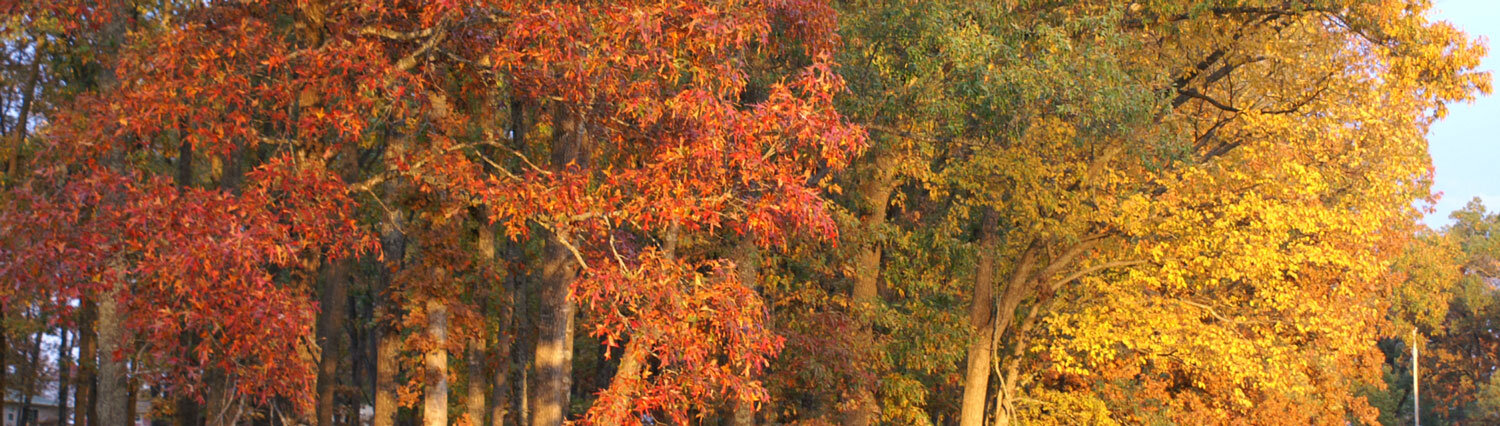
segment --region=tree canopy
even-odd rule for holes
[[[1469,424],[1500,416],[1500,389],[1490,379],[1497,353],[1494,216],[1473,202],[1448,229],[1429,230],[1419,221],[1435,198],[1425,133],[1452,105],[1490,92],[1484,44],[1429,16],[1430,0],[846,1],[510,1],[300,0],[278,1],[0,0],[0,132],[6,165],[0,195],[0,387],[30,398],[52,388],[76,424],[122,424],[141,416],[185,425],[284,424],[645,424],[1391,424],[1414,418]],[[1410,366],[1425,368],[1413,393]]]

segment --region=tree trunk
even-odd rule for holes
[[[23,89],[22,98],[17,122],[13,130],[15,136],[7,168],[7,175],[15,179],[19,171],[18,163],[28,130],[27,125],[32,108],[35,89],[40,72],[41,53],[39,43],[35,43],[33,49],[33,57],[29,67],[29,73]]]
[[[128,374],[124,360],[118,358],[128,354],[118,301],[122,295],[124,283],[114,283],[99,303],[98,308],[99,356],[97,406],[97,414],[96,423],[100,425],[123,425],[130,424],[128,401],[129,397]]]
[[[193,171],[193,152],[191,144],[180,137],[181,130],[175,130],[169,133],[170,140],[178,141],[178,150],[176,160],[177,169],[174,178],[174,182],[179,191],[184,191],[192,185]],[[198,426],[201,413],[200,406],[196,395],[181,391],[175,398],[174,426]],[[198,334],[191,330],[182,330],[178,337],[182,347],[189,350],[199,344],[200,338]]]
[[[492,353],[495,364],[495,370],[491,380],[491,394],[487,409],[489,418],[488,425],[497,426],[508,424],[506,420],[509,415],[510,383],[509,376],[511,359],[511,333],[507,330],[509,326],[508,314],[501,314],[507,317],[502,319],[501,326],[502,333]]]
[[[424,357],[425,386],[423,412],[423,426],[448,426],[448,410],[447,349],[447,308],[445,302],[431,297],[426,303],[427,325],[427,333],[432,347],[428,349]],[[440,271],[439,277],[446,277]]]
[[[609,387],[612,391],[623,392],[609,407],[604,407],[606,411],[602,417],[603,421],[611,421],[621,424],[629,423],[632,403],[639,389],[647,350],[635,339],[631,339],[623,348],[619,358],[619,365]]]
[[[969,323],[972,333],[968,349],[966,371],[960,417],[960,426],[984,426],[985,404],[991,370],[991,362],[995,350],[991,333],[992,312],[995,302],[993,295],[998,282],[996,278],[996,252],[999,248],[997,232],[998,214],[992,209],[986,208],[981,222],[976,266],[973,284],[973,296],[969,313]]]
[[[222,370],[217,367],[213,367],[204,372],[203,381],[207,390],[206,403],[203,407],[203,424],[210,426],[234,426],[241,413],[242,407],[231,407],[234,403],[234,390]]]
[[[895,157],[890,153],[874,152],[870,170],[858,186],[859,195],[868,210],[862,219],[863,244],[855,255],[853,285],[850,295],[857,312],[868,313],[880,304],[879,287],[882,247],[876,236],[885,223],[889,201],[896,184],[894,169]],[[842,424],[846,426],[863,426],[876,422],[878,409],[872,387],[859,383],[850,396],[855,402],[854,406],[843,413]],[[857,341],[861,344],[873,344],[875,337],[867,325],[862,328]]]
[[[484,372],[485,346],[484,339],[470,339],[466,352],[465,359],[467,367],[466,390],[466,414],[469,426],[479,426],[484,424],[487,399],[485,393],[485,385],[487,381]]]
[[[395,211],[380,225],[382,252],[385,264],[379,267],[380,274],[375,291],[373,311],[376,333],[375,376],[372,426],[394,426],[398,408],[397,392],[400,386],[397,382],[399,367],[398,357],[401,343],[396,317],[400,314],[391,286],[395,271],[401,267],[405,254],[406,241],[400,227],[403,218],[400,211]],[[389,180],[383,187],[384,196],[396,196],[399,188]]]
[[[760,261],[759,249],[748,236],[739,242],[733,254],[737,276],[741,284],[761,293],[761,288],[759,279]],[[753,426],[755,422],[755,402],[736,398],[732,402],[731,412],[726,423],[731,426]],[[771,305],[768,300],[767,305]]]
[[[131,371],[129,375],[130,377],[127,381],[127,387],[125,409],[125,417],[130,424],[136,424],[136,420],[139,416],[138,407],[138,397],[139,383],[136,375]]]
[[[465,356],[466,367],[465,417],[469,426],[480,426],[484,424],[489,400],[486,396],[486,385],[490,380],[485,374],[485,364],[488,353],[485,339],[482,335],[468,339]],[[493,266],[501,263],[495,245],[495,232],[484,224],[486,220],[481,210],[475,210],[474,220],[481,225],[476,227],[475,243],[482,262]],[[494,283],[475,290],[477,302],[485,311],[492,306]]]
[[[496,426],[507,424],[520,424],[519,420],[507,422],[507,417],[511,415],[511,379],[510,375],[515,337],[514,314],[521,304],[525,303],[524,299],[516,296],[519,287],[518,271],[507,270],[503,283],[504,292],[499,298],[501,309],[497,334],[494,339],[495,343],[491,353],[495,366],[491,381],[491,393],[488,407],[489,425]],[[519,249],[515,244],[506,244],[505,265],[509,265],[520,256]]]
[[[344,352],[343,342],[345,334],[348,270],[347,261],[330,261],[324,275],[323,286],[319,301],[321,310],[317,323],[317,333],[318,343],[321,349],[321,355],[318,361],[316,415],[317,426],[334,426],[334,412],[337,400],[335,393],[339,376],[339,368]]]
[[[397,392],[399,388],[396,378],[399,367],[398,354],[401,342],[399,334],[387,326],[382,326],[377,347],[377,371],[374,408],[373,426],[394,426],[398,407]]]
[[[96,355],[96,367],[91,373],[93,387],[89,393],[88,426],[103,425],[113,426],[129,424],[130,420],[125,406],[128,398],[128,373],[123,362],[116,359],[116,355],[125,355],[124,344],[124,333],[118,308],[118,300],[125,290],[125,282],[110,282],[111,287],[102,295],[94,295],[102,300],[95,302],[84,300],[85,308],[92,307],[93,325],[96,334],[92,353]],[[112,19],[105,23],[100,35],[100,41],[104,48],[101,56],[107,57],[117,51],[123,42],[126,31],[125,19]],[[107,93],[119,83],[111,67],[104,67],[98,76],[98,92]],[[110,4],[110,15],[121,18],[128,16],[126,5],[122,3]],[[105,162],[112,167],[123,167],[123,153],[116,149]],[[109,267],[116,271],[124,270],[122,265],[114,264]]]
[[[540,267],[538,327],[535,348],[535,383],[531,397],[531,426],[553,426],[561,424],[567,418],[571,383],[572,345],[575,305],[567,296],[580,267],[568,242],[569,236],[560,228],[548,235]],[[580,113],[558,102],[554,112],[555,130],[552,148],[551,165],[556,171],[572,167],[586,168],[588,160],[586,153],[586,126]]]
[[[22,394],[22,401],[20,413],[21,420],[20,424],[23,426],[35,425],[39,419],[26,417],[26,413],[32,409],[33,396],[36,394],[35,384],[40,375],[41,335],[43,334],[39,332],[33,334],[30,348],[27,353],[29,365],[28,373],[25,379]]]
[[[567,298],[568,289],[577,273],[577,265],[570,252],[558,239],[564,237],[552,236],[546,243],[546,254],[542,264],[539,299],[541,311],[537,317],[538,331],[534,358],[535,372],[530,405],[531,411],[531,426],[555,426],[561,424],[567,415],[571,376],[571,351],[572,325],[575,307],[572,301]]]
[[[97,386],[96,380],[97,374],[97,337],[95,333],[95,323],[97,315],[97,307],[95,302],[85,298],[79,311],[79,326],[78,339],[79,356],[78,360],[79,370],[79,375],[75,389],[74,399],[76,411],[74,425],[79,426],[94,426],[97,411],[94,397]]]
[[[1034,328],[1041,313],[1045,311],[1042,306],[1032,305],[1023,321],[1014,334],[1016,340],[1007,356],[1004,374],[1000,376],[1001,380],[994,410],[995,425],[1008,426],[1011,422],[1015,407],[1017,396],[1018,379],[1020,375],[1020,364],[1023,354],[1028,346],[1025,338]],[[998,372],[1000,364],[997,360],[991,364]]]
[[[510,348],[512,355],[510,360],[517,369],[514,374],[518,377],[510,379],[515,391],[510,400],[513,424],[520,425],[530,425],[531,413],[530,404],[532,393],[531,385],[535,366],[533,360],[538,332],[537,325],[537,317],[534,313],[538,296],[533,272],[528,272],[525,282],[514,282],[515,287],[512,316],[513,329],[516,333]],[[526,259],[522,249],[516,243],[508,246],[515,261]]]
[[[232,411],[229,406],[233,403],[234,391],[225,371],[216,365],[205,366],[202,381],[206,390],[206,405],[202,405],[200,410],[203,424],[210,426],[233,426],[242,413],[243,406],[235,407]],[[235,195],[241,195],[243,183],[243,170],[242,163],[245,149],[238,142],[222,157],[222,171],[219,177],[218,187],[222,190]],[[183,185],[190,184],[192,175],[189,171],[182,180]],[[195,420],[201,417],[194,415]],[[193,401],[197,409],[197,402]]]
[[[67,398],[70,383],[71,367],[71,350],[68,331],[66,327],[59,327],[59,343],[57,356],[58,380],[58,387],[56,395],[58,406],[58,425],[68,425],[68,418],[69,406]]]
[[[1036,266],[1036,257],[1040,247],[1034,241],[1022,254],[1003,293],[997,302],[997,309],[991,324],[990,339],[991,354],[998,352],[1006,335],[1014,321],[1016,311],[1022,301],[1032,293],[1034,278],[1032,274]],[[1008,425],[1012,411],[1010,403],[1013,395],[1008,394],[1013,388],[1014,382],[1006,383],[1002,376],[1001,390],[997,393],[994,420],[996,425]],[[997,364],[1000,360],[992,356],[989,365],[998,370]]]
[[[525,312],[529,299],[522,295],[521,271],[513,266],[522,264],[524,253],[518,243],[507,239],[503,253],[506,270],[503,286],[504,292],[500,297],[501,310],[497,335],[494,340],[493,357],[496,365],[492,379],[492,392],[488,410],[490,425],[499,426],[506,424],[526,424],[524,413],[526,380],[523,372],[521,380],[516,381],[517,392],[512,393],[511,369],[516,357],[524,360],[527,350],[514,351],[520,326],[516,322],[518,313]],[[529,127],[526,120],[528,105],[518,91],[513,91],[510,103],[510,145],[518,150],[524,146]],[[526,363],[521,361],[523,371]]]

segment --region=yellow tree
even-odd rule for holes
[[[1110,161],[1097,185],[1083,184],[1087,206],[1099,206],[1082,233],[1063,235],[1070,249],[1041,249],[1052,263],[1031,278],[1031,290],[999,304],[1020,303],[1018,329],[995,328],[1011,350],[995,417],[1001,422],[1017,413],[1039,417],[1079,404],[1112,408],[1114,419],[1129,421],[1225,422],[1237,417],[1240,421],[1343,423],[1350,417],[1373,423],[1376,412],[1351,392],[1354,384],[1377,381],[1379,361],[1373,342],[1383,332],[1384,308],[1393,286],[1384,275],[1414,233],[1415,202],[1427,197],[1430,168],[1424,135],[1428,124],[1443,114],[1443,104],[1488,90],[1488,75],[1472,72],[1484,50],[1447,25],[1426,21],[1427,2],[1217,2],[1204,5],[1132,4],[1122,11],[1124,29],[1141,41],[1127,51],[1149,75],[1170,76],[1162,125],[1177,152],[1158,151],[1155,161]],[[1046,273],[1075,249],[1084,252],[1067,272]],[[1042,375],[1023,375],[1022,363],[1034,366]],[[1023,408],[1017,401],[1024,391],[1033,394]]]
[[[871,128],[875,147],[851,177],[852,221],[862,234],[848,258],[854,304],[876,312],[891,299],[876,290],[893,287],[891,211],[911,196],[927,197],[944,216],[941,229],[964,241],[974,259],[949,265],[969,285],[969,336],[959,420],[965,426],[1093,410],[1119,420],[1223,421],[1233,414],[1297,412],[1339,422],[1349,413],[1372,419],[1364,403],[1350,395],[1349,383],[1373,380],[1372,340],[1381,330],[1390,263],[1412,234],[1413,202],[1428,196],[1424,129],[1450,103],[1488,90],[1488,75],[1472,71],[1484,49],[1446,24],[1428,22],[1425,1],[1246,1],[1207,1],[938,3],[846,6],[846,70],[855,92],[849,113]]]

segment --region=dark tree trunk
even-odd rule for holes
[[[58,417],[60,426],[68,424],[69,405],[67,397],[69,388],[72,363],[70,359],[71,351],[68,331],[66,327],[59,327],[59,343],[57,357],[58,379],[58,388],[56,396],[58,405]]]
[[[180,137],[182,130],[176,129],[171,134],[172,139],[179,140],[176,161],[176,170],[174,178],[174,183],[180,191],[185,191],[192,186],[194,171],[194,157],[193,148],[190,143]],[[179,390],[175,399],[174,426],[200,426],[201,408],[196,395]],[[180,343],[184,350],[189,350],[200,343],[199,335],[191,330],[183,330],[178,337]]]
[[[17,122],[13,128],[14,141],[7,167],[7,175],[14,179],[19,172],[19,160],[27,135],[27,123],[30,117],[37,81],[39,77],[41,57],[40,46],[36,45],[33,49],[33,56],[29,68],[27,79],[23,86],[22,98]]]
[[[138,405],[138,392],[140,385],[134,372],[131,372],[130,377],[127,382],[128,391],[127,392],[125,416],[127,423],[120,424],[135,424],[136,419],[139,418]]]
[[[96,390],[97,352],[97,339],[94,326],[96,314],[96,308],[93,301],[85,299],[78,313],[79,319],[78,345],[79,351],[78,365],[79,374],[74,392],[75,412],[75,426],[95,426],[96,408],[94,395]]]
[[[522,312],[527,312],[528,299],[521,292],[522,270],[516,266],[522,264],[524,255],[518,243],[507,239],[504,246],[503,264],[506,269],[503,284],[504,293],[499,297],[502,302],[497,336],[493,340],[495,346],[492,350],[495,366],[492,382],[492,391],[488,409],[490,425],[499,426],[506,424],[528,424],[524,409],[527,397],[525,390],[527,382],[524,372],[529,352],[525,350],[514,350],[518,332],[525,327],[516,323],[517,315]],[[527,104],[521,100],[519,94],[513,93],[510,103],[510,131],[511,146],[516,149],[523,149],[529,128],[526,118]],[[511,365],[521,365],[522,373],[518,381],[512,376]],[[532,347],[523,342],[523,347]]]
[[[469,343],[465,354],[466,374],[465,413],[470,424],[478,426],[484,423],[486,411],[486,399],[485,386],[487,381],[484,373],[485,345],[483,339],[472,339]]]
[[[35,425],[38,419],[26,416],[27,412],[32,410],[33,397],[36,393],[36,382],[40,375],[40,365],[41,341],[42,333],[38,332],[33,335],[30,348],[27,353],[29,365],[28,372],[24,382],[20,414],[22,426]]]
[[[516,316],[526,301],[516,293],[520,290],[520,271],[508,267],[517,264],[521,255],[518,245],[508,242],[505,246],[504,263],[507,269],[503,283],[504,292],[501,296],[499,305],[501,309],[497,334],[494,339],[494,346],[491,350],[494,363],[494,370],[491,382],[492,389],[489,404],[489,425],[496,426],[507,424],[522,424],[521,419],[509,417],[519,414],[518,410],[513,410],[511,388],[512,384],[511,369],[514,354],[512,349],[516,338],[517,327],[514,323]]]
[[[371,347],[370,343],[373,329],[370,325],[372,320],[369,299],[357,296],[356,293],[369,294],[372,282],[361,275],[351,275],[350,297],[348,303],[349,327],[347,331],[348,351],[350,358],[351,383],[354,389],[354,393],[348,402],[349,415],[345,423],[349,426],[360,426],[360,411],[373,394],[373,386],[369,387],[370,393],[366,393],[366,385],[373,385],[373,369]]]
[[[318,361],[316,416],[318,426],[333,426],[339,368],[344,352],[343,343],[347,296],[348,267],[346,261],[331,261],[326,268],[322,282],[319,305],[321,309],[317,324],[317,333],[318,343],[321,349],[321,355]]]
[[[397,392],[400,386],[397,380],[399,365],[398,355],[401,343],[396,317],[400,315],[399,304],[395,303],[391,285],[396,270],[400,268],[405,255],[406,239],[400,228],[402,216],[398,211],[391,214],[380,226],[382,248],[385,264],[379,267],[379,276],[373,294],[376,342],[373,426],[391,426],[395,424],[398,407]],[[383,187],[385,196],[389,197],[397,194],[397,185],[388,181]]]

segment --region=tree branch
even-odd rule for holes
[[[1138,265],[1148,263],[1143,260],[1129,260],[1127,261],[1116,261],[1108,262],[1092,266],[1076,272],[1067,276],[1060,280],[1056,281],[1049,285],[1049,290],[1055,292],[1064,285],[1092,273],[1108,269]]]

